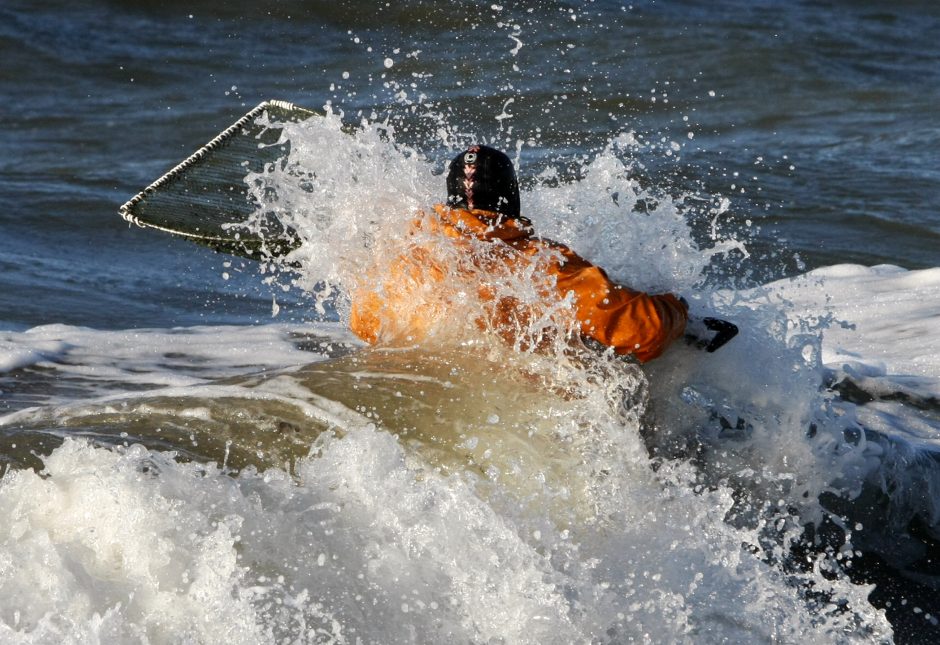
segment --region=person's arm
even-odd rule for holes
[[[567,248],[561,247],[564,261],[558,265],[556,279],[557,288],[563,297],[574,291],[576,314],[583,334],[613,348],[619,354],[632,354],[643,363],[660,355],[670,343],[683,335],[687,320],[687,306],[672,294],[649,295],[612,282],[603,270],[591,264]]]

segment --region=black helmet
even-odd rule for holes
[[[482,145],[474,145],[454,158],[450,164],[447,179],[448,205],[495,211],[512,218],[518,218],[520,214],[519,188],[512,163],[508,156],[498,150]]]

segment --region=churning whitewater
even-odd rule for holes
[[[825,301],[827,279],[853,279],[849,269],[737,293],[706,279],[729,254],[747,253],[747,242],[722,233],[723,203],[711,202],[698,213],[688,203],[639,185],[632,164],[650,151],[628,133],[616,137],[569,182],[544,174],[523,195],[523,208],[541,234],[565,242],[633,288],[682,293],[696,315],[716,314],[739,322],[743,333],[715,355],[680,344],[644,368],[575,343],[565,328],[547,336],[544,319],[531,333],[551,342],[511,348],[473,323],[479,304],[467,297],[459,317],[443,313],[431,342],[385,348],[366,348],[345,330],[349,289],[403,252],[409,221],[442,197],[441,165],[396,140],[392,126],[364,121],[354,134],[342,131],[339,112],[284,128],[291,155],[247,179],[265,208],[299,233],[304,244],[287,259],[295,270],[270,263],[262,268],[274,289],[304,289],[328,323],[108,331],[53,325],[0,335],[0,365],[45,384],[0,418],[7,467],[0,485],[0,633],[8,643],[506,642],[511,643],[729,642],[890,641],[892,628],[866,598],[871,588],[847,577],[863,523],[843,525],[845,543],[797,553],[806,525],[823,520],[822,495],[855,498],[895,447],[858,430],[859,407],[824,387],[835,372],[826,365],[853,350],[841,318],[855,303],[799,304],[784,295],[798,290]],[[936,275],[858,271],[858,279],[911,279],[936,294]],[[837,349],[824,342],[831,328],[842,334]],[[866,372],[890,383],[888,368]],[[689,218],[706,224],[697,240]],[[537,297],[514,283],[517,298]]]

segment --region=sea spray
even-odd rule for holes
[[[167,630],[144,601],[163,590],[162,581],[117,575],[129,600],[118,606],[115,594],[96,595],[99,553],[94,539],[75,532],[41,547],[55,554],[75,543],[94,556],[55,569],[84,571],[75,584],[90,600],[79,607],[46,603],[47,611],[68,616],[66,634],[94,633],[104,615],[119,641],[143,633],[156,642],[178,632],[211,643],[210,626],[237,612],[241,633],[260,643],[302,633],[311,640],[404,642],[440,640],[538,642],[623,641],[659,638],[670,641],[795,640],[809,630],[821,640],[886,640],[891,630],[865,600],[869,588],[852,585],[829,563],[852,550],[818,554],[807,571],[788,564],[802,523],[819,517],[818,494],[851,479],[857,446],[842,440],[840,421],[825,422],[827,398],[819,390],[818,348],[811,333],[789,345],[779,311],[725,301],[701,283],[706,267],[735,241],[701,250],[686,227],[679,203],[644,190],[619,152],[625,139],[585,166],[582,180],[538,184],[522,196],[539,229],[613,269],[614,277],[636,287],[686,293],[697,315],[712,310],[744,324],[740,339],[712,356],[678,344],[659,361],[641,369],[609,353],[588,351],[566,325],[566,300],[522,332],[535,342],[508,345],[479,321],[486,306],[459,277],[456,249],[440,244],[436,261],[468,294],[455,336],[441,333],[391,348],[361,349],[330,359],[298,353],[293,366],[248,359],[223,379],[191,379],[188,384],[82,402],[63,410],[22,411],[5,426],[23,434],[31,430],[118,435],[114,451],[68,441],[47,459],[45,481],[24,470],[14,476],[29,482],[71,481],[77,460],[94,466],[130,509],[146,504],[141,486],[155,496],[154,514],[177,503],[191,515],[190,532],[180,537],[165,523],[150,534],[124,536],[141,549],[157,538],[223,563],[217,578],[193,574],[211,567],[192,555],[188,574],[171,579],[175,596],[211,602],[208,611],[176,615]],[[417,214],[442,197],[439,165],[396,141],[393,127],[365,123],[352,136],[342,130],[338,112],[291,127],[291,156],[249,179],[264,208],[299,232],[304,244],[288,259],[299,267],[295,286],[316,292],[322,311],[348,316],[347,306],[335,297],[430,238],[410,234]],[[44,614],[12,609],[6,625],[16,634],[48,634]],[[539,290],[514,275],[500,274],[499,292],[533,304]],[[28,517],[17,479],[10,478],[3,489]],[[691,449],[658,452],[662,437]],[[14,599],[23,580],[12,576],[6,596]],[[176,445],[188,464],[163,451]],[[9,534],[12,553],[24,534]]]
[[[614,277],[635,287],[688,294],[696,316],[717,311],[747,323],[735,348],[713,358],[680,349],[651,368],[654,414],[646,415],[646,377],[621,385],[617,392],[637,414],[625,433],[634,438],[644,434],[653,453],[683,459],[695,456],[706,487],[731,485],[745,493],[722,513],[740,527],[755,531],[752,543],[773,552],[787,550],[799,541],[801,523],[821,521],[820,495],[831,491],[850,497],[857,494],[863,477],[877,464],[873,454],[845,439],[846,427],[852,428],[850,409],[832,407],[830,397],[820,391],[819,330],[788,339],[778,312],[756,313],[726,300],[705,284],[706,272],[731,251],[746,255],[746,247],[736,239],[719,237],[714,222],[724,210],[714,210],[710,244],[699,248],[681,201],[640,185],[625,154],[640,149],[633,136],[622,135],[582,168],[580,181],[540,182],[523,195],[524,212],[532,216],[538,232],[563,241],[610,269]],[[382,254],[414,255],[414,240],[401,235],[403,225],[426,248],[435,241],[418,233],[406,218],[417,203],[438,201],[440,191],[426,192],[433,165],[409,149],[395,155],[394,132],[365,122],[357,133],[338,137],[333,148],[345,168],[358,169],[361,162],[380,169],[386,212],[364,204],[357,185],[332,196],[348,221],[339,223],[343,243],[325,248],[315,236],[309,244],[318,251],[305,256],[332,269],[340,288],[356,284],[364,264],[352,265],[352,275],[334,271],[347,258],[357,256],[368,266],[379,266],[374,279],[381,283],[381,267],[396,265]],[[484,277],[465,264],[449,240],[438,240],[428,261],[439,275],[427,282],[444,284],[443,291],[422,295],[438,309],[422,308],[422,322],[445,332],[403,337],[409,342],[440,345],[483,342],[465,322],[484,316],[483,305],[443,294],[449,289],[466,297]],[[584,358],[580,365],[602,365],[616,359],[585,354],[563,315],[542,319],[559,332],[547,353],[561,358],[573,350]],[[283,167],[272,167],[263,180],[289,195],[296,193],[296,177],[324,160],[292,153]],[[497,271],[492,282],[525,304],[541,297],[533,277]],[[580,429],[596,446],[615,445],[626,424],[595,421]],[[332,121],[309,122],[301,128],[339,133],[335,114]],[[547,351],[543,342],[511,343],[513,352]],[[616,465],[591,470],[597,481],[615,481]],[[524,329],[518,336],[544,340],[546,327]],[[408,270],[418,274],[428,269],[413,261]],[[601,380],[618,383],[618,376],[609,370]],[[621,462],[636,463],[636,449],[628,459],[621,454]],[[792,501],[782,506],[768,503],[781,498]],[[291,225],[305,231],[302,216]],[[470,253],[486,253],[470,242]],[[774,556],[769,558],[782,566],[786,558]],[[361,236],[370,225],[377,235]],[[559,301],[559,314],[571,303]],[[578,374],[589,379],[590,366]],[[604,497],[595,489],[595,505]],[[498,342],[488,350],[499,354]],[[662,450],[668,444],[681,450]],[[585,403],[586,410],[602,409]],[[743,376],[749,387],[739,387]]]
[[[0,488],[17,526],[47,527],[60,504],[71,527],[34,546],[33,531],[8,533],[4,553],[33,548],[32,562],[53,562],[53,570],[85,572],[52,586],[89,599],[82,606],[58,605],[58,596],[46,597],[31,614],[16,605],[23,579],[6,569],[7,624],[14,636],[97,633],[100,615],[118,643],[144,632],[155,643],[183,632],[202,642],[217,642],[210,626],[238,611],[242,634],[261,643],[304,632],[313,641],[362,639],[367,642],[513,637],[514,642],[623,641],[660,633],[675,642],[751,638],[792,640],[809,629],[822,640],[843,640],[847,633],[877,640],[888,629],[863,601],[867,590],[813,571],[795,576],[766,557],[787,542],[767,543],[760,522],[791,517],[787,503],[747,522],[728,522],[742,489],[705,479],[681,459],[651,463],[642,436],[645,378],[634,365],[572,357],[561,363],[536,353],[491,363],[473,347],[436,356],[420,349],[373,350],[232,379],[153,391],[105,401],[100,428],[136,428],[139,441],[151,442],[142,430],[147,421],[164,426],[154,402],[210,412],[178,416],[190,420],[190,437],[176,439],[192,463],[134,445],[108,450],[70,440],[45,460],[45,480],[28,471],[9,472]],[[157,554],[160,542],[189,553],[208,540],[177,580],[115,574],[128,599],[119,606],[97,581],[100,546],[123,542],[130,548]],[[206,462],[209,436],[226,429],[235,444],[256,450],[263,474],[249,464],[236,472]],[[293,471],[265,466],[273,446],[263,438],[286,433],[295,438]],[[214,606],[176,615],[167,633],[158,601],[184,602],[196,592]],[[196,576],[202,557],[233,561],[215,578]],[[107,490],[113,514],[97,513],[101,493],[87,481],[92,475]],[[120,536],[98,539],[99,531],[116,531],[122,512],[141,519],[123,523]],[[24,433],[31,413],[24,410],[9,429]],[[94,404],[84,404],[85,429],[94,430]],[[67,618],[60,625],[43,622],[41,608]],[[811,601],[806,589],[827,589],[828,602]],[[69,567],[58,553],[89,553]],[[149,517],[179,506],[162,524]],[[60,409],[63,433],[71,426],[66,409]],[[288,423],[269,426],[259,414]],[[123,567],[150,567],[141,559]],[[326,433],[316,419],[330,419]],[[171,581],[175,592],[159,595]]]
[[[17,603],[27,579],[5,575],[7,633],[19,639],[47,640],[52,634],[106,635],[125,643],[144,635],[154,642],[171,642],[182,634],[200,642],[270,642],[302,634],[312,642],[397,642],[507,638],[519,643],[638,640],[655,633],[677,643],[758,637],[789,641],[811,629],[823,640],[840,640],[853,631],[869,639],[886,635],[885,626],[870,622],[860,632],[850,616],[807,610],[795,586],[739,544],[749,536],[723,522],[732,492],[698,493],[635,473],[621,490],[622,511],[600,523],[568,528],[528,518],[477,497],[470,474],[440,476],[411,461],[393,435],[364,427],[338,439],[325,434],[293,480],[279,470],[260,474],[250,469],[233,478],[210,466],[180,463],[165,455],[137,448],[111,451],[69,441],[47,460],[45,480],[26,470],[4,479],[1,499],[15,520],[4,542],[7,552],[28,556],[40,577],[55,574],[54,587],[66,594],[30,596],[31,612]],[[104,586],[98,568],[110,562],[115,582]],[[128,560],[121,556],[130,546],[142,552]],[[46,513],[67,504],[68,514]],[[65,603],[65,598],[84,598],[82,603]]]

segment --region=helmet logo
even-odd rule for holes
[[[474,199],[474,188],[476,169],[475,164],[478,158],[479,146],[471,146],[466,152],[463,157],[464,165],[464,178],[463,183],[467,207],[471,209],[475,208]]]

